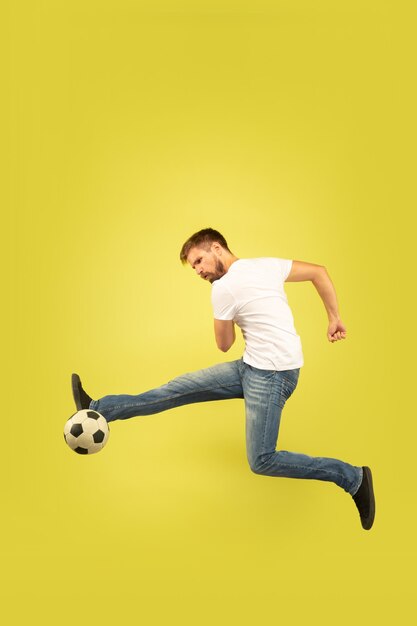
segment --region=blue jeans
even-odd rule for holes
[[[355,466],[334,458],[318,457],[276,449],[280,420],[283,407],[297,386],[300,368],[282,371],[258,369],[244,362],[242,358],[178,376],[160,387],[135,395],[108,395],[91,402],[89,408],[96,410],[104,416],[108,422],[157,413],[182,405],[201,402],[237,398],[244,398],[246,417],[246,453],[251,470],[258,474],[294,478],[315,479],[333,482],[352,495],[356,493],[362,481],[362,467]]]

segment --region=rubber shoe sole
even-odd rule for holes
[[[369,530],[373,526],[375,515],[375,500],[372,475],[370,468],[366,466],[363,466],[363,479],[357,493],[353,496],[352,496],[359,511],[362,526],[365,530]]]
[[[88,400],[83,399],[83,395],[86,395],[82,387],[81,380],[77,373],[73,373],[71,378],[72,386],[72,391],[74,400],[77,410],[88,409],[91,399],[87,401]]]

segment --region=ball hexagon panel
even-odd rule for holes
[[[76,413],[70,418],[73,422],[74,424],[83,422],[86,416],[85,414],[85,410],[81,410]]]
[[[82,434],[77,437],[77,445],[87,449],[94,443],[93,439],[91,434],[83,432]]]
[[[77,441],[75,437],[74,437],[69,433],[68,433],[63,436],[65,436],[65,440],[69,447],[74,450],[77,446]]]
[[[65,436],[70,433],[71,428],[73,425],[72,417],[69,419],[68,419],[64,427],[64,434]]]
[[[89,417],[83,421],[81,425],[83,432],[88,433],[92,435],[98,430],[98,426],[97,421],[96,419],[92,419]]]
[[[107,420],[101,415],[100,416],[97,420],[97,424],[100,429],[101,430],[106,433],[107,433],[109,429]]]

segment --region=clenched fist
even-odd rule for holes
[[[343,323],[339,320],[329,322],[328,328],[327,335],[328,340],[332,343],[341,339],[346,339],[346,329]]]

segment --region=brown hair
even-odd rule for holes
[[[211,228],[207,228],[199,231],[190,236],[181,248],[180,257],[181,262],[185,265],[187,261],[188,254],[191,248],[196,247],[201,247],[208,251],[214,241],[218,243],[229,252],[231,252],[225,239],[221,233]]]

